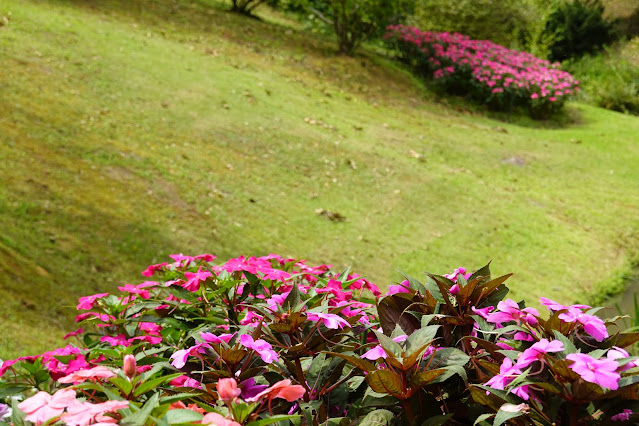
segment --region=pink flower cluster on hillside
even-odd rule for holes
[[[468,90],[479,90],[485,96],[485,100],[492,98],[502,98],[507,95],[533,106],[545,103],[563,103],[567,97],[577,92],[579,83],[571,74],[559,68],[559,64],[538,58],[529,53],[512,50],[487,40],[473,40],[468,37],[458,33],[422,31],[414,27],[398,25],[388,27],[385,38],[394,41],[403,52],[412,59],[418,59],[424,67],[430,70],[436,79],[448,79],[456,77],[467,80]]]

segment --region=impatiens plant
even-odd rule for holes
[[[448,90],[456,94],[466,95],[500,110],[509,111],[515,106],[520,105],[528,109],[533,117],[544,118],[559,110],[568,98],[579,90],[579,82],[569,73],[560,69],[560,64],[538,58],[529,53],[512,50],[487,40],[473,40],[466,36],[457,33],[421,31],[413,27],[398,25],[388,27],[385,37],[400,53],[403,59],[413,65],[421,73],[431,76]]]
[[[460,424],[589,425],[636,421],[639,410],[639,360],[624,350],[639,340],[639,333],[608,333],[607,322],[596,316],[598,310],[584,305],[562,305],[542,297],[541,304],[549,309],[548,315],[507,298],[506,277],[492,278],[488,266],[471,273],[462,268],[443,276],[428,274],[423,282],[409,277],[382,295],[378,287],[351,271],[335,272],[327,265],[312,267],[301,261],[275,256],[238,258],[216,265],[212,255],[189,256],[172,254],[173,262],[151,265],[142,275],[158,280],[120,286],[120,294],[102,293],[81,298],[77,307],[82,328],[66,335],[79,343],[41,354],[4,361],[0,368],[0,424],[27,425],[254,425],[456,425]]]

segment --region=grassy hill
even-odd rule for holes
[[[70,330],[76,298],[142,279],[138,272],[174,253],[214,253],[221,258],[273,252],[353,268],[384,286],[399,279],[398,269],[419,277],[423,271],[447,272],[458,266],[478,267],[492,258],[495,273],[516,272],[511,284],[515,298],[546,296],[565,302],[584,300],[613,289],[639,252],[639,119],[579,104],[570,104],[565,126],[534,122],[518,117],[511,124],[478,112],[449,106],[386,57],[370,51],[354,58],[335,55],[331,40],[304,33],[295,23],[263,8],[260,21],[228,13],[225,5],[214,1],[124,0],[5,0],[0,6],[0,18],[8,18],[0,29],[0,298],[0,358],[38,351],[59,343],[65,329]],[[316,212],[321,209],[342,214],[346,222],[334,222]]]

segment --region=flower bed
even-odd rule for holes
[[[546,315],[507,298],[506,276],[492,279],[488,266],[468,274],[462,267],[447,276],[428,275],[423,283],[412,278],[391,286],[384,296],[374,284],[354,273],[332,271],[328,265],[315,266],[274,255],[233,259],[217,266],[212,255],[189,256],[173,255],[173,262],[149,266],[142,275],[158,280],[121,286],[119,295],[103,293],[79,298],[81,328],[66,335],[79,343],[42,354],[4,361],[0,368],[0,398],[12,406],[0,405],[0,417],[13,424],[122,425],[352,425],[387,424],[416,425],[473,424],[570,425],[636,421],[639,410],[639,360],[624,350],[639,341],[639,333],[608,333],[607,322],[596,315],[598,310],[584,305],[565,306],[542,297],[541,304],[550,311]]]
[[[502,110],[508,110],[517,105],[527,107],[534,117],[546,117],[560,109],[568,98],[579,90],[579,82],[569,73],[561,70],[559,64],[540,59],[529,53],[512,50],[486,40],[472,40],[468,37],[457,33],[443,33],[423,31],[413,27],[399,25],[388,27],[385,39],[398,49],[403,58],[411,63],[418,71],[431,76],[442,83],[448,90],[458,94],[465,94]]]

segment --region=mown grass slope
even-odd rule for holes
[[[75,314],[71,308],[79,296],[114,289],[117,284],[140,281],[139,271],[175,252],[193,253],[210,252],[222,258],[274,252],[343,267],[348,265],[384,286],[399,278],[398,269],[419,277],[426,270],[443,273],[459,266],[478,267],[492,258],[495,273],[516,272],[511,284],[515,298],[543,295],[566,302],[584,300],[611,289],[638,254],[639,119],[578,104],[569,105],[569,124],[559,127],[518,118],[510,124],[482,114],[448,107],[393,62],[370,51],[354,58],[335,55],[331,41],[304,33],[292,22],[264,9],[260,21],[226,12],[226,5],[214,1],[38,0],[4,0],[0,14],[10,19],[0,30],[0,244],[0,358],[44,350],[59,342]],[[320,209],[341,213],[348,221],[333,222],[315,212]]]

